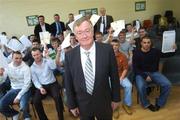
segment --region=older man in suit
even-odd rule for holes
[[[102,35],[109,33],[107,32],[110,27],[110,25],[113,21],[113,17],[109,15],[106,15],[106,9],[104,8],[100,8],[100,12],[99,10],[101,16],[97,23],[96,22],[95,28],[95,32],[101,32],[104,34]]]
[[[110,45],[101,43],[94,42],[93,35],[94,31],[93,30],[93,26],[89,19],[83,17],[75,22],[74,27],[75,34],[77,39],[80,45],[76,47],[69,52],[66,53],[65,62],[65,85],[67,96],[68,106],[70,110],[74,116],[80,116],[80,120],[95,120],[95,118],[98,120],[112,120],[112,111],[118,107],[120,99],[120,87],[118,79],[118,73],[116,59],[112,48]]]

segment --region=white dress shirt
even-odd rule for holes
[[[41,25],[42,32],[46,32],[46,29],[45,24],[43,25]]]
[[[55,77],[53,73],[53,70],[57,68],[56,67],[55,61],[54,61],[50,59],[44,59],[44,57],[42,62],[41,65],[38,65],[34,62],[31,67],[32,76],[32,80],[36,88],[38,88],[38,89],[42,87],[42,85],[47,85],[55,82],[56,81]]]
[[[95,71],[96,57],[96,52],[95,41],[92,46],[88,51],[84,49],[81,47],[80,48],[81,63],[82,64],[83,74],[85,71],[85,65],[87,58],[86,52],[90,52],[89,56],[92,64],[93,69],[93,73],[95,77]]]

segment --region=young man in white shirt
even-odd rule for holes
[[[32,77],[33,84],[35,85],[36,89],[35,94],[33,98],[33,102],[35,106],[36,110],[37,113],[40,120],[48,120],[47,116],[45,113],[42,103],[42,99],[48,95],[49,95],[54,99],[56,108],[58,115],[58,120],[64,120],[63,113],[63,105],[62,100],[60,94],[60,87],[54,76],[53,71],[56,67],[55,61],[54,61],[51,59],[46,59],[42,57],[42,54],[40,49],[38,48],[32,48],[32,55],[34,59],[34,62],[31,67]]]
[[[24,120],[30,120],[30,116],[28,108],[29,100],[31,94],[29,89],[31,86],[31,78],[30,69],[22,60],[22,55],[18,50],[17,52],[13,52],[12,57],[13,58],[11,63],[10,63],[6,69],[1,68],[0,72],[0,76],[3,76],[4,81],[6,78],[7,80],[7,76],[9,77],[11,84],[11,89],[1,98],[0,103],[0,112],[6,116],[7,117],[12,117],[13,119],[14,120],[18,120],[19,112],[11,108],[10,105],[19,103],[20,107],[20,111],[24,112],[23,113]]]

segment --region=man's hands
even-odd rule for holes
[[[80,113],[78,108],[75,108],[70,110],[72,114],[76,117],[78,117]]]
[[[3,76],[4,70],[4,68],[0,68],[0,76]]]
[[[42,86],[40,89],[40,93],[43,95],[45,95],[47,92],[46,91]]]
[[[147,82],[151,82],[153,80],[149,77],[151,76],[147,76],[146,80]]]

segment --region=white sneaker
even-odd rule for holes
[[[23,120],[32,120],[30,118],[26,118]]]
[[[18,120],[19,116],[19,113],[15,115],[12,117],[12,120]]]

